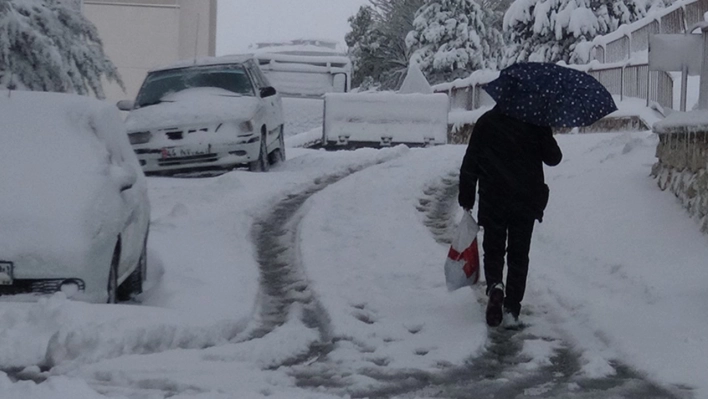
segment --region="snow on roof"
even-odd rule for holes
[[[259,61],[273,61],[283,63],[321,64],[325,65],[330,64],[333,66],[338,66],[343,67],[351,64],[351,59],[345,55],[328,55],[323,53],[319,56],[314,53],[308,54],[280,53],[276,53],[263,52],[253,54]]]
[[[331,48],[312,45],[280,45],[282,46],[261,47],[257,48],[252,51],[255,54],[267,53],[270,54],[274,53],[279,54],[290,54],[303,55],[307,54],[318,55],[345,55],[344,51],[340,51]]]
[[[173,69],[185,68],[195,66],[221,65],[226,64],[239,64],[255,57],[251,54],[237,54],[233,55],[227,55],[215,57],[200,57],[193,59],[180,60],[170,64],[163,66],[151,69],[150,72]]]
[[[344,54],[345,50],[340,46],[339,42],[327,39],[309,38],[302,38],[288,41],[274,42],[261,42],[249,47],[253,52],[259,52],[263,50],[270,52],[278,52],[291,51],[305,48],[310,51],[327,52],[340,54]]]

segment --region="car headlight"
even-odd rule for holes
[[[151,132],[147,131],[143,131],[145,132],[136,132],[130,133],[128,134],[129,140],[131,145],[139,144],[143,144],[149,142],[152,136]]]
[[[253,132],[253,125],[252,121],[249,120],[249,121],[242,122],[239,124],[239,128],[241,132],[245,133],[249,133]]]

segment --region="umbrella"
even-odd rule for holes
[[[584,72],[550,63],[528,62],[530,63],[516,63],[502,70],[499,77],[483,87],[496,102],[500,111],[510,116],[535,125],[555,127],[567,127],[588,126],[617,109],[610,93],[595,78]]]

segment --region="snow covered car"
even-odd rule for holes
[[[73,299],[112,303],[141,291],[146,272],[146,249],[150,210],[145,177],[128,141],[122,117],[113,105],[86,96],[39,92],[0,91],[0,168],[0,226],[0,294],[51,293],[62,291]]]
[[[270,165],[285,159],[282,105],[280,96],[264,76],[255,59],[249,56],[222,56],[203,59],[186,64],[182,63],[150,71],[140,89],[135,101],[122,101],[117,104],[120,109],[130,111],[126,119],[130,141],[146,174],[160,174],[218,168],[231,168],[245,165],[252,171],[266,171]]]

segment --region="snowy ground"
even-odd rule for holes
[[[624,398],[708,398],[708,307],[707,239],[670,193],[660,191],[649,175],[657,139],[650,132],[558,136],[565,158],[559,166],[545,170],[552,194],[544,222],[536,227],[532,248],[529,287],[522,318],[527,327],[521,331],[489,331],[484,323],[480,288],[446,292],[442,269],[449,237],[460,214],[455,202],[456,175],[465,146],[333,152],[289,148],[288,161],[265,174],[233,171],[223,176],[199,179],[149,178],[152,209],[148,287],[137,303],[114,306],[78,303],[56,296],[42,299],[0,298],[0,390],[2,398],[322,398],[357,397],[439,398],[494,397]],[[305,121],[316,119],[309,99],[289,110]]]

